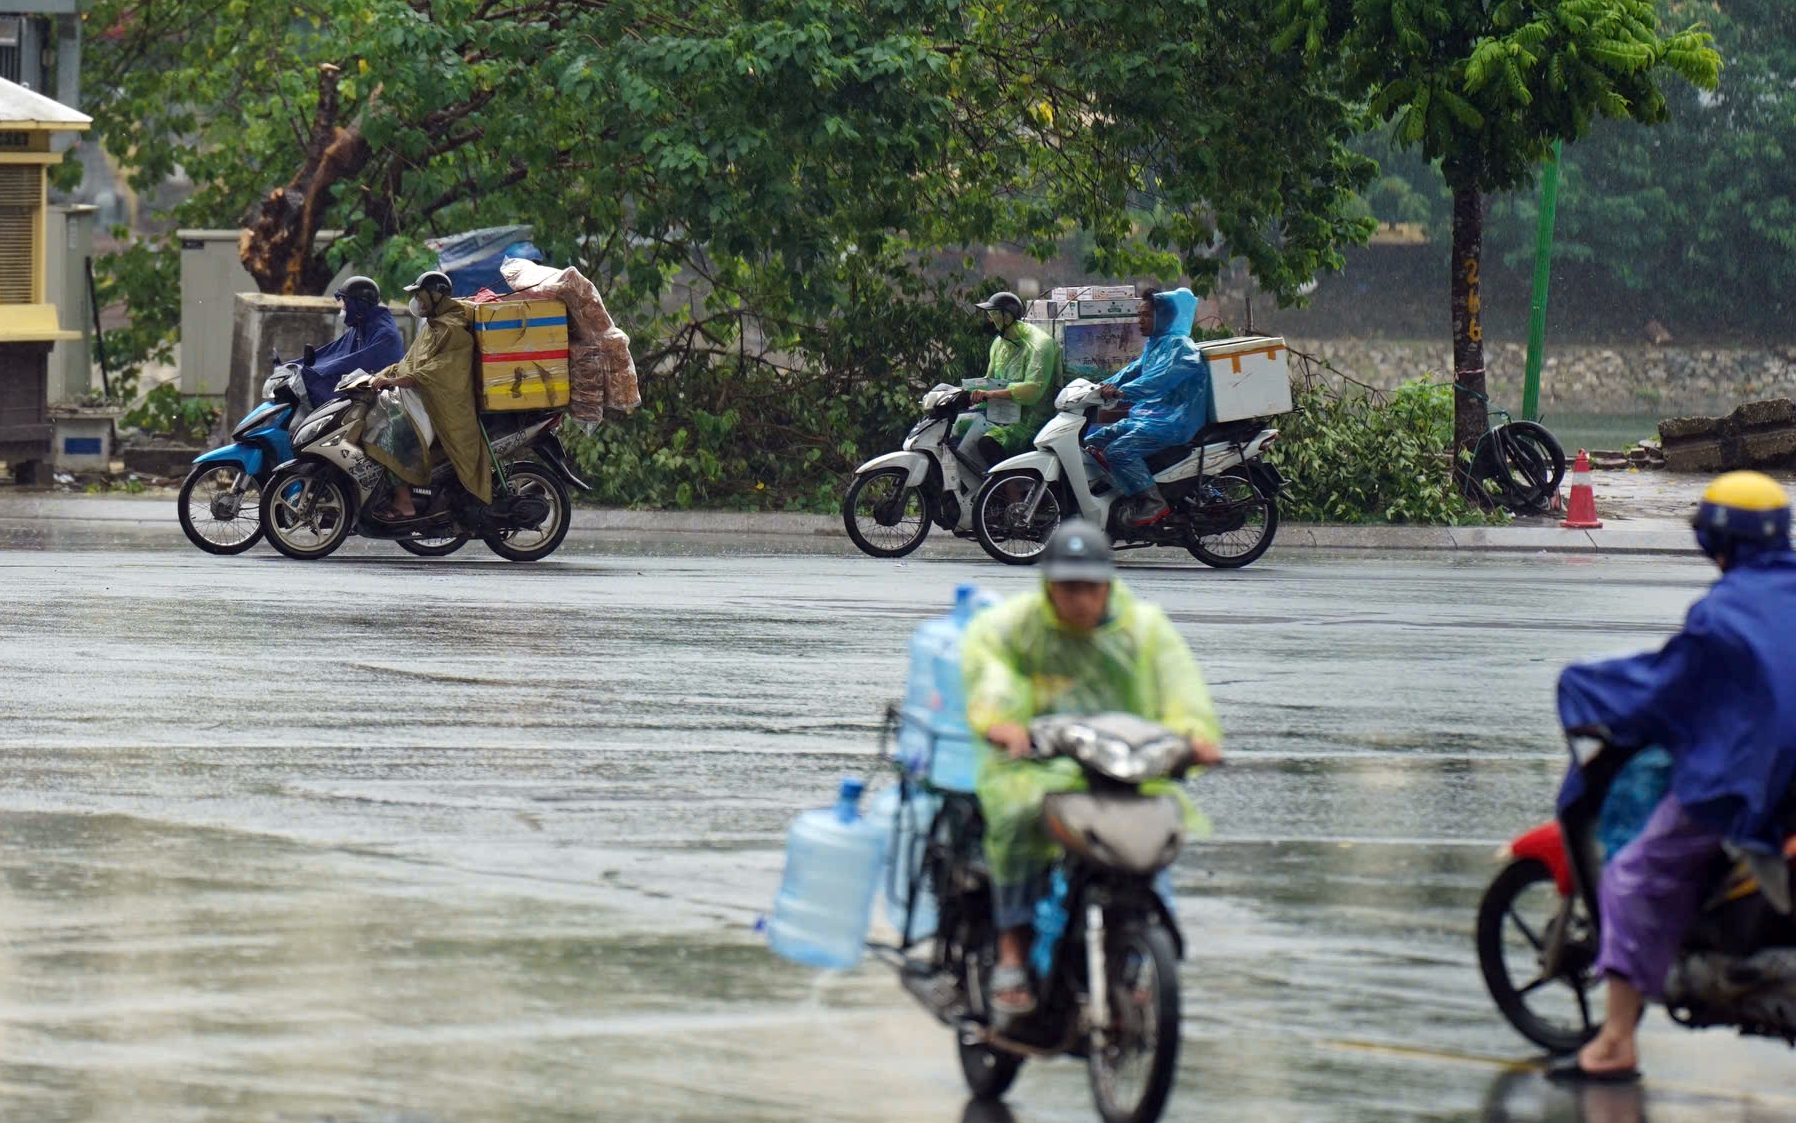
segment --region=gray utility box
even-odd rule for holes
[[[230,390],[233,372],[233,339],[236,297],[241,294],[259,294],[259,286],[243,266],[238,252],[242,230],[214,230],[177,230],[181,251],[181,307],[180,390],[187,396],[225,396]],[[341,231],[320,231],[316,244],[322,248],[340,235]]]
[[[80,339],[57,341],[49,357],[47,396],[52,405],[78,402],[97,385],[93,355],[94,315],[87,282],[87,264],[93,253],[93,238],[97,206],[49,206],[47,215],[46,298],[58,308],[60,326],[67,331],[81,332]]]

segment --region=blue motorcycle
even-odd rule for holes
[[[180,525],[191,542],[203,551],[220,555],[234,555],[252,548],[264,535],[259,515],[263,488],[276,466],[292,459],[291,432],[310,410],[300,362],[280,363],[277,357],[275,372],[264,382],[262,402],[238,423],[231,433],[232,443],[197,456],[177,498]]]

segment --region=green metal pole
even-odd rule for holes
[[[1552,159],[1547,165],[1544,172],[1539,209],[1536,252],[1522,410],[1524,419],[1538,421],[1539,388],[1543,357],[1552,249],[1556,211],[1556,201],[1562,145],[1556,140]]]

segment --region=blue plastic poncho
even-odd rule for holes
[[[314,363],[304,370],[304,381],[313,406],[317,407],[337,397],[336,384],[346,375],[358,369],[376,373],[398,362],[405,356],[406,346],[392,314],[386,307],[347,299],[344,303],[344,321],[349,331],[315,351]]]
[[[1796,646],[1796,554],[1784,543],[1738,546],[1729,570],[1689,612],[1684,629],[1657,652],[1567,668],[1560,677],[1558,697],[1561,722],[1567,728],[1604,726],[1620,746],[1662,745],[1672,756],[1670,788],[1690,817],[1743,847],[1777,853],[1783,843],[1774,820],[1776,808],[1796,776]],[[1560,792],[1561,811],[1582,792],[1582,775],[1574,768]]]
[[[1121,398],[1132,405],[1127,418],[1089,433],[1086,444],[1106,449],[1106,458],[1111,472],[1126,494],[1138,494],[1153,483],[1144,461],[1149,454],[1190,440],[1208,421],[1211,409],[1210,372],[1198,346],[1189,336],[1198,302],[1188,288],[1154,294],[1155,328],[1144,347],[1142,356],[1105,381],[1122,389]]]

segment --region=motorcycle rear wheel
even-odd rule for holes
[[[1244,519],[1242,527],[1223,533],[1206,536],[1188,535],[1186,544],[1189,554],[1210,567],[1226,569],[1242,568],[1259,559],[1270,547],[1277,533],[1279,516],[1276,496],[1264,497],[1244,467],[1235,467],[1214,478],[1212,484],[1220,490],[1232,509],[1238,507]]]
[[[1526,964],[1536,965],[1554,917],[1545,904],[1559,900],[1556,886],[1524,903],[1531,891],[1554,880],[1546,865],[1534,859],[1520,859],[1505,867],[1491,883],[1480,902],[1476,930],[1478,960],[1486,986],[1501,1014],[1522,1037],[1556,1054],[1571,1054],[1598,1033],[1603,1021],[1593,1016],[1590,993],[1598,982],[1588,971],[1595,959],[1594,935],[1571,940],[1566,953],[1570,960],[1555,977],[1541,978],[1536,968],[1532,978],[1517,978],[1530,972]],[[1551,1012],[1546,993],[1567,988],[1576,1011]]]
[[[958,1054],[963,1074],[971,1094],[976,1100],[991,1101],[1001,1099],[1015,1081],[1025,1057],[978,1043],[969,1044],[963,1040],[958,1043]],[[994,956],[989,936],[972,936],[978,947],[962,947],[963,981],[970,1013],[979,1021],[989,1019],[985,990]]]
[[[274,475],[264,490],[261,505],[262,529],[271,545],[285,556],[299,560],[317,560],[335,552],[350,535],[352,520],[352,504],[343,480],[332,473],[304,476],[286,473]]]
[[[506,531],[484,536],[483,540],[495,554],[512,561],[536,561],[548,556],[558,549],[569,530],[571,519],[571,503],[565,485],[547,468],[531,462],[520,462],[507,466],[508,482],[515,495],[534,495],[548,500],[550,507],[550,515],[538,526],[523,530]]]
[[[452,537],[438,538],[415,538],[394,540],[400,548],[414,555],[422,557],[441,557],[451,555],[460,549],[470,541],[470,536],[466,534],[458,534]]]
[[[1122,928],[1110,939],[1106,957],[1111,1021],[1107,1043],[1101,1048],[1094,1042],[1089,1046],[1088,1071],[1095,1105],[1105,1123],[1155,1123],[1163,1112],[1175,1078],[1180,1041],[1180,1003],[1176,954],[1170,934],[1160,924],[1137,924]],[[1123,1088],[1126,1070],[1140,1066],[1139,1087]]]

